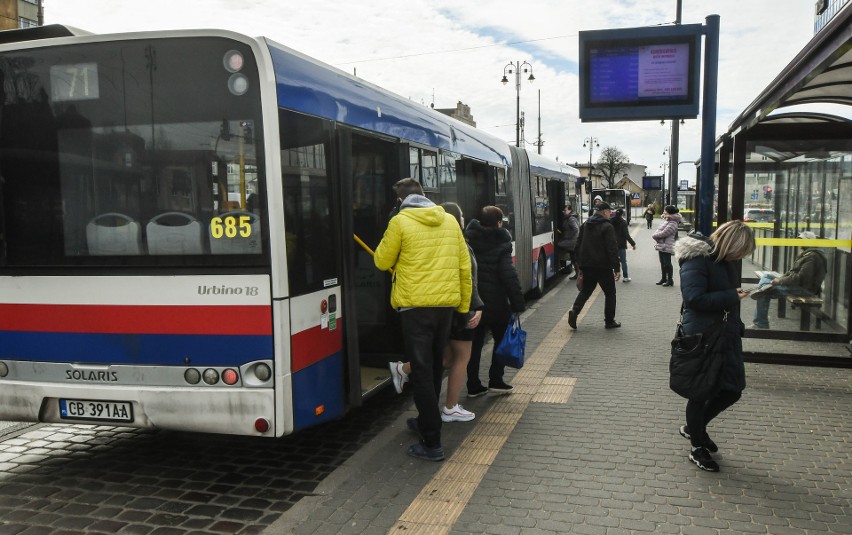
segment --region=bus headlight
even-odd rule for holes
[[[209,368],[204,371],[202,376],[205,383],[212,385],[216,384],[219,380],[219,373],[215,369]]]
[[[8,375],[9,369],[7,364],[3,362],[0,362],[0,377],[4,377],[4,378]]]
[[[271,370],[269,366],[264,363],[259,363],[254,369],[255,374],[258,379],[263,382],[268,381],[271,377]]]
[[[184,378],[186,382],[193,385],[198,384],[201,379],[201,375],[199,371],[195,369],[187,369],[184,374]]]

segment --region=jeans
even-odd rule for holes
[[[706,428],[707,424],[723,411],[731,406],[739,400],[741,396],[741,392],[726,390],[721,390],[716,396],[707,401],[688,401],[686,408],[686,423],[689,431],[691,443],[693,447],[702,447],[704,444],[704,438],[706,434]]]
[[[788,295],[799,295],[803,296],[808,295],[808,292],[796,286],[774,285],[769,289],[759,294],[756,298],[756,305],[753,323],[758,327],[763,328],[769,328],[768,313],[771,299],[775,299],[782,298]],[[764,274],[758,283],[758,287],[763,287],[776,278],[773,274]]]
[[[484,308],[479,324],[474,331],[471,353],[467,368],[467,387],[468,391],[478,390],[481,385],[479,377],[481,357],[481,353],[485,342],[486,332],[491,332],[493,340],[493,345],[489,375],[489,383],[500,384],[503,380],[505,366],[499,363],[494,353],[503,337],[511,319],[511,312],[507,309],[500,309],[496,310]]]
[[[605,302],[604,311],[606,323],[610,323],[615,321],[616,306],[616,289],[614,275],[612,270],[607,268],[581,268],[583,276],[583,283],[582,288],[575,301],[572,308],[578,315],[598,284],[600,286],[605,295]]]
[[[652,218],[646,218],[647,224],[647,228],[650,229],[652,228]]]
[[[666,269],[668,268],[672,268],[672,255],[673,254],[661,251],[658,251],[659,258],[660,262],[662,268]]]
[[[618,250],[618,254],[621,266],[621,274],[624,279],[629,278],[627,260],[627,249],[623,249],[619,248]]]
[[[405,351],[410,360],[412,372],[409,378],[414,388],[414,400],[418,413],[418,426],[425,446],[431,448],[439,447],[441,443],[441,428],[442,422],[438,406],[443,373],[443,354],[449,338],[453,309],[448,307],[423,307],[409,309],[400,313]]]

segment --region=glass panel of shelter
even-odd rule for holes
[[[742,319],[754,330],[767,326],[773,331],[846,333],[849,325],[850,251],[852,232],[852,147],[846,140],[825,140],[817,143],[812,140],[807,146],[822,146],[822,150],[797,153],[783,152],[770,141],[752,141],[748,142],[744,190],[744,220],[754,230],[758,245],[753,255],[743,261],[743,279],[753,281],[768,273],[781,275],[790,270],[807,251],[812,250],[825,262],[826,275],[815,292],[800,288],[790,289],[788,295],[773,292],[767,319],[756,313],[760,299],[742,301]],[[813,240],[826,241],[822,246]]]

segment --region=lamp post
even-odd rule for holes
[[[594,137],[587,137],[584,140],[583,148],[588,146],[589,152],[589,161],[588,180],[588,184],[587,188],[589,197],[589,207],[591,210],[592,204],[591,192],[592,190],[592,161],[593,161],[592,157],[593,147],[599,147],[599,142],[598,138]]]
[[[504,68],[504,75],[500,82],[505,85],[509,83],[508,75],[515,74],[516,98],[516,146],[520,148],[520,100],[521,78],[521,71],[525,74],[529,71],[528,81],[533,82],[535,78],[532,71],[532,65],[526,61],[520,62],[508,63]]]

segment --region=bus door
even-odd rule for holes
[[[395,205],[395,197],[392,187],[400,178],[399,146],[392,141],[356,133],[346,129],[338,129],[338,137],[340,148],[341,176],[347,187],[343,187],[344,231],[348,241],[343,250],[351,252],[346,255],[344,267],[348,284],[345,293],[346,311],[351,321],[347,330],[347,344],[349,379],[349,400],[352,405],[360,405],[362,398],[376,391],[378,387],[389,380],[388,361],[405,360],[399,314],[390,307],[391,273],[379,271],[375,266],[372,253],[381,240]]]
[[[559,230],[563,215],[563,210],[567,203],[566,188],[566,183],[561,180],[547,180],[547,194],[549,201],[551,220],[554,231],[554,243],[559,240],[557,231]]]
[[[279,109],[281,174],[283,198],[284,242],[287,259],[288,306],[290,341],[290,365],[294,429],[303,428],[341,416],[345,408],[344,367],[345,357],[344,328],[349,319],[341,309],[343,273],[341,269],[340,196],[338,175],[333,156],[333,122]]]

